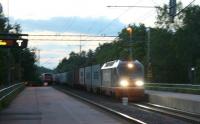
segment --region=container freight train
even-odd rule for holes
[[[116,61],[111,61],[106,63],[102,66],[99,64],[90,66],[67,72],[56,74],[54,74],[54,78],[53,78],[55,82],[61,84],[66,84],[75,87],[84,88],[88,91],[91,91],[97,93],[103,93],[106,95],[113,96],[117,98],[127,97],[131,101],[137,101],[143,99],[144,94],[144,90],[143,86],[144,82],[144,68],[142,64],[138,61],[137,60],[133,61],[128,61],[114,60]]]
[[[43,73],[41,76],[41,80],[44,86],[45,85],[51,85],[53,82],[53,74],[47,73]]]

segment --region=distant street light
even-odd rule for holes
[[[195,68],[193,67],[191,67],[191,71],[195,71]]]
[[[191,73],[190,71],[191,75],[191,82],[192,84],[195,83],[195,67],[191,67]]]
[[[131,46],[132,38],[132,33],[133,31],[131,27],[127,27],[126,29],[129,34],[130,39],[128,40],[130,40],[129,43],[130,44],[129,48],[130,56],[130,60],[132,60],[132,50]]]

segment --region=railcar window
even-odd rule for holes
[[[130,69],[129,67],[128,69],[126,64],[122,65],[121,65],[118,70],[120,75],[127,75],[131,76],[142,73],[142,68],[141,67],[135,66],[135,67]]]
[[[50,74],[45,74],[45,76],[49,76],[47,77],[53,76]]]

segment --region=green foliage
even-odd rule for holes
[[[167,87],[153,86],[145,86],[145,89],[152,90],[164,91],[173,92],[183,93],[192,94],[196,94],[200,95],[200,89],[195,89],[197,88],[192,89],[194,88],[189,88],[175,87]]]
[[[39,74],[40,75],[44,73],[53,73],[53,70],[49,69],[45,67],[41,66],[42,67],[37,67],[37,71]]]
[[[30,51],[32,50],[26,49],[12,48],[6,49],[8,48],[0,48],[0,87],[4,87],[3,86],[12,84],[16,82],[23,81],[29,81],[37,79],[38,75],[36,70],[37,68],[35,64],[36,61],[35,54]],[[9,30],[13,29],[16,30],[16,33],[21,33],[21,28],[19,24],[16,24],[12,25],[8,24],[8,19],[6,18],[2,15],[0,15],[0,32],[3,33],[9,33]]]
[[[171,24],[168,12],[168,7],[169,6],[165,5],[157,10],[158,14],[155,28],[150,28],[150,59],[152,71],[153,76],[151,80],[153,82],[183,83],[200,83],[200,41],[199,43],[200,35],[200,6],[190,6],[175,17],[175,22]],[[59,64],[56,70],[61,72],[89,65],[96,64],[102,64],[108,61],[116,60],[117,59],[126,60],[130,59],[129,54],[130,56],[129,49],[131,48],[133,52],[133,56],[130,58],[136,59],[142,62],[145,66],[147,68],[147,33],[145,25],[142,24],[138,25],[133,24],[128,26],[133,30],[131,36],[125,27],[119,34],[119,39],[116,40],[110,43],[99,44],[95,51],[84,52],[80,55],[72,52],[68,59],[63,59]],[[182,7],[182,3],[178,3],[177,7],[177,11],[180,11]],[[195,69],[192,73],[191,69],[193,66]],[[145,73],[146,74],[148,73],[146,68]]]
[[[27,49],[24,49],[21,53],[21,66],[23,70],[22,73],[23,73],[22,78],[23,80],[28,81],[32,81],[36,80],[38,76],[37,73],[37,67],[34,63],[36,62],[36,58],[35,53],[31,52],[31,49],[30,51],[27,47]]]
[[[0,84],[1,86],[2,82],[6,82],[8,80],[4,77],[7,77],[7,72],[6,74],[7,70],[7,67],[6,69],[7,62],[6,61],[8,57],[7,54],[6,50],[0,49],[0,59],[1,57],[0,62],[0,66],[1,64],[0,71],[0,82],[1,80]]]
[[[80,54],[76,54],[78,53],[71,52],[68,59],[64,58],[59,64],[56,69],[57,72],[61,72],[70,71],[74,69],[77,69],[83,66],[86,66],[87,65],[86,60],[87,62],[87,59],[85,51],[81,51],[83,52]],[[89,56],[91,57],[90,54]]]
[[[158,17],[159,19],[161,14],[163,16],[162,20],[158,19],[161,23],[157,23],[158,27],[162,27],[163,28],[160,30],[165,30],[166,37],[164,36],[159,37],[158,33],[162,33],[160,31],[156,33],[156,37],[152,41],[152,55],[153,53],[152,58],[153,56],[152,61],[155,65],[153,65],[154,71],[153,71],[155,78],[154,76],[154,81],[165,82],[187,83],[194,83],[194,79],[196,83],[200,83],[199,77],[198,72],[199,74],[198,67],[198,61],[200,57],[200,41],[199,43],[200,35],[200,29],[199,31],[200,23],[199,24],[200,16],[200,11],[199,6],[191,6],[184,11],[180,15],[182,16],[181,20],[182,24],[177,27],[176,28],[175,32],[170,32],[169,27],[170,23],[163,23],[161,22],[166,22],[168,17],[167,13],[163,14],[162,12],[158,13]],[[191,72],[191,67],[195,67],[197,71],[193,72]],[[156,68],[156,63],[160,63],[160,67],[157,67]],[[158,42],[163,42],[159,45]],[[172,36],[167,36],[167,34],[169,34]],[[164,66],[162,70],[161,66]],[[166,41],[164,42],[161,41]]]
[[[157,8],[157,17],[156,26],[159,28],[163,28],[169,30],[176,30],[180,28],[180,26],[181,28],[183,24],[182,22],[184,15],[184,13],[181,13],[175,17],[174,22],[175,23],[172,23],[169,15],[169,6],[166,4],[164,4],[163,7],[161,7]],[[178,2],[177,5],[177,12],[181,11],[182,7],[182,3],[180,2]]]
[[[119,34],[119,40],[116,40],[110,43],[99,44],[95,51],[90,50],[86,53],[84,50],[81,54],[79,54],[72,52],[70,54],[68,59],[64,58],[59,64],[56,69],[57,72],[61,72],[68,71],[82,67],[88,66],[96,64],[102,64],[106,62],[119,59],[124,60],[128,60],[130,55],[129,50],[130,46],[133,51],[133,55],[132,58],[137,59],[140,61],[145,62],[146,43],[144,42],[146,33],[146,29],[144,25],[143,26],[142,24],[138,26],[134,25],[130,26],[134,31],[132,35],[133,35],[133,39],[131,39],[131,43],[132,42],[130,45],[130,40],[129,35],[126,29],[123,29]]]

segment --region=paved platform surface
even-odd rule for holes
[[[149,98],[149,102],[156,104],[157,104],[174,108],[179,109],[185,111],[196,113],[200,114],[200,95],[187,94],[183,93],[177,93],[161,91],[146,90],[145,93],[148,94]]]
[[[124,123],[119,119],[97,109],[87,104],[81,102],[71,97],[56,90],[51,87],[28,87],[21,93],[19,95],[10,105],[9,107],[0,112],[0,124],[117,124]]]

